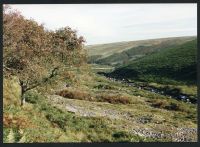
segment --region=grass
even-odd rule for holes
[[[87,100],[92,100],[92,98],[90,94],[88,92],[76,89],[77,90],[73,89],[66,89],[64,90],[63,90],[59,92],[56,93],[56,94],[66,98],[74,99]]]
[[[112,136],[112,134],[114,134],[116,130],[112,129],[114,128],[109,127],[109,120],[104,119],[100,118],[88,118],[78,117],[71,113],[65,112],[65,113],[56,108],[51,107],[43,105],[41,109],[43,110],[41,111],[45,111],[47,119],[52,123],[58,125],[61,129],[65,131],[68,130],[68,132],[72,132],[75,134],[82,134],[82,139],[84,139],[80,141],[84,141],[103,142],[114,141],[118,139],[118,138]],[[127,133],[125,132],[123,133],[127,135]],[[122,139],[126,139],[126,136],[125,138]]]
[[[4,98],[3,100],[4,106],[9,105],[11,103],[16,105],[20,104],[20,102],[21,92],[20,87],[18,83],[17,77],[12,76],[12,78],[11,76],[8,80],[8,78],[4,78],[3,81],[3,98]]]
[[[78,81],[76,82],[70,80],[69,75],[64,78],[58,77],[45,85],[36,89],[26,93],[26,98],[27,102],[24,107],[20,107],[17,103],[18,100],[15,96],[13,100],[8,98],[14,94],[13,90],[20,91],[19,89],[14,89],[18,85],[14,80],[12,84],[16,84],[15,87],[9,86],[4,86],[4,90],[7,91],[4,100],[6,99],[7,103],[4,103],[4,113],[3,122],[4,132],[3,141],[7,142],[11,141],[16,142],[131,142],[165,141],[164,139],[158,140],[160,139],[147,138],[132,134],[129,133],[130,129],[123,129],[118,126],[131,125],[133,126],[124,120],[113,120],[106,117],[87,117],[79,116],[73,113],[68,112],[53,106],[52,102],[48,103],[44,95],[53,87],[58,88],[66,82],[71,86],[67,88],[65,87],[63,94],[66,94],[66,98],[77,99],[82,99],[78,102],[83,106],[89,109],[89,102],[94,108],[97,104],[101,109],[109,108],[113,108],[120,111],[122,113],[129,112],[131,116],[142,120],[141,127],[149,126],[154,127],[157,122],[164,126],[181,126],[194,127],[197,122],[196,111],[196,105],[180,102],[161,95],[142,90],[119,83],[107,80],[106,78],[90,73],[85,73],[78,71],[72,73]],[[156,108],[152,105],[158,104],[159,102],[163,102],[163,104]],[[5,79],[6,83],[10,83],[10,79]],[[88,99],[89,97],[93,97],[93,99]],[[17,100],[14,104],[13,101]],[[8,88],[12,88],[9,91]],[[54,94],[54,92],[48,94]]]
[[[158,39],[144,40],[136,41],[120,42],[105,44],[92,45],[86,46],[86,48],[88,52],[90,59],[89,57],[89,62],[95,63],[99,61],[105,64],[110,64],[111,62],[115,62],[120,60],[117,59],[121,59],[120,61],[122,61],[127,57],[127,53],[130,57],[133,55],[139,55],[144,54],[155,48],[159,46],[159,48],[167,46],[172,45],[183,43],[192,39],[196,37],[176,37],[174,38],[164,38]],[[149,47],[145,48],[145,46],[152,46],[153,48]],[[141,47],[145,49],[141,51]],[[121,53],[123,54],[118,54]]]
[[[129,96],[117,94],[100,94],[98,97],[98,101],[103,102],[108,102],[114,104],[131,104],[132,102],[131,101],[131,97]]]
[[[79,89],[73,90],[75,89],[71,89],[67,88],[69,89],[65,89],[56,93],[56,94],[66,98],[73,99],[85,100],[90,101],[91,101],[108,102],[114,104],[120,104],[118,103],[124,104],[128,104],[132,103],[131,100],[131,96],[123,94],[111,94],[107,92],[106,91],[100,94],[92,92],[87,92]],[[98,88],[99,90],[99,87]]]
[[[182,94],[191,95],[189,96],[197,97],[197,86],[195,85],[176,85],[162,84],[154,83],[150,83],[147,85],[160,89],[168,87],[170,89],[179,89],[180,93]]]
[[[108,142],[112,141],[123,142],[130,141],[130,139],[133,141],[141,141],[145,140],[145,139],[136,135],[132,135],[124,131],[120,131],[123,135],[117,137],[119,130],[116,129],[110,126],[111,120],[104,118],[95,118],[79,117],[74,114],[68,112],[64,112],[52,106],[48,103],[46,103],[45,97],[35,91],[29,91],[26,95],[28,103],[23,107],[18,106],[13,104],[8,106],[4,107],[4,120],[3,124],[4,130],[4,134],[3,138],[4,142],[9,142],[9,136],[11,136],[11,141],[16,142],[61,142],[65,141],[68,142],[80,141],[87,142]],[[14,140],[12,141],[12,136],[14,136]]]

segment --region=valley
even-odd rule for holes
[[[73,142],[197,142],[197,36],[188,36],[132,41],[110,43],[85,46],[86,41],[83,36],[78,36],[76,31],[67,26],[54,30],[49,30],[35,21],[27,19],[18,12],[10,10],[9,6],[4,6],[3,19],[3,27],[4,31],[3,36],[3,143],[45,143],[62,142],[66,143]]]

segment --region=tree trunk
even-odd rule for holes
[[[25,102],[25,97],[22,97],[21,102],[21,106],[23,106],[24,105],[26,101]]]
[[[37,82],[39,83],[37,83],[33,85],[28,87],[27,85],[27,81],[25,84],[22,80],[20,80],[21,92],[21,106],[23,106],[24,105],[26,101],[25,100],[25,95],[24,97],[25,92],[26,92],[34,88],[35,88],[40,85],[57,75],[57,73],[58,67],[55,67],[52,71],[50,75],[48,76],[50,77],[46,77],[42,79],[44,80]]]
[[[25,91],[23,87],[22,86],[21,95],[21,105],[22,107],[25,103],[25,96],[24,95]]]

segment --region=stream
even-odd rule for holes
[[[110,77],[109,77],[104,73],[98,73],[101,75],[105,76],[108,80],[117,82],[122,83],[128,86],[132,87],[136,87],[136,88],[145,90],[150,92],[159,94],[165,96],[181,101],[189,103],[196,104],[197,102],[197,97],[191,98],[191,96],[186,94],[181,93],[180,90],[175,88],[176,89],[167,89],[166,87],[160,88],[156,88],[152,86],[150,86],[146,84],[140,84],[133,82],[128,81],[130,80],[124,79],[117,79]]]

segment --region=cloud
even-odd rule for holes
[[[27,18],[32,18],[39,23],[44,23],[46,28],[54,30],[62,27],[69,26],[74,29],[78,30],[78,35],[83,35],[86,39],[88,44],[95,44],[112,42],[119,41],[130,40],[147,39],[150,37],[154,38],[159,37],[177,36],[196,35],[197,29],[197,4],[75,4],[55,5],[51,4],[47,5],[24,5],[12,5],[12,7],[18,9]]]

